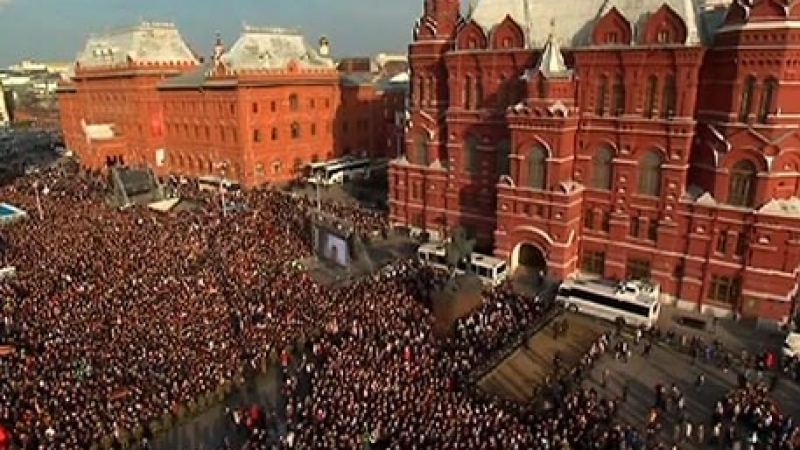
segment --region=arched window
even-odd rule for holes
[[[290,127],[291,137],[293,139],[298,139],[300,138],[301,130],[300,124],[297,122],[293,122]]]
[[[664,161],[661,153],[654,150],[646,152],[639,165],[639,171],[638,190],[639,194],[649,196],[659,196],[661,193],[662,177],[662,165]]]
[[[597,95],[595,106],[596,110],[596,114],[601,116],[605,114],[606,108],[607,97],[608,83],[608,79],[604,74],[599,80]]]
[[[613,88],[613,97],[614,108],[613,113],[617,116],[624,114],[625,108],[625,89],[624,80],[621,75],[616,75]]]
[[[644,115],[648,118],[653,118],[655,114],[656,106],[656,98],[658,91],[658,80],[655,75],[651,75],[648,79],[645,103]]]
[[[477,174],[480,169],[480,163],[478,151],[478,140],[473,136],[468,136],[465,141],[464,145],[465,155],[465,162],[464,167],[466,173],[473,174]]]
[[[542,190],[546,189],[547,181],[547,151],[540,146],[535,146],[530,151],[528,157],[528,187]]]
[[[734,165],[730,171],[728,200],[728,204],[733,206],[748,207],[753,207],[754,205],[757,176],[757,168],[754,163],[748,160],[741,160]]]
[[[613,162],[613,151],[607,147],[602,147],[597,151],[592,160],[592,170],[591,187],[596,189],[605,190],[609,190],[612,188]]]
[[[424,166],[428,166],[429,152],[429,139],[426,135],[422,134],[416,138],[416,143],[413,161],[413,163]]]
[[[749,121],[749,117],[752,112],[754,91],[756,83],[755,77],[749,76],[745,81],[742,88],[739,116],[739,121],[745,123]]]
[[[764,85],[761,97],[761,102],[759,110],[759,115],[758,119],[760,123],[765,124],[767,123],[769,116],[773,111],[775,101],[775,97],[778,85],[777,80],[773,78],[768,78],[764,83]]]
[[[466,109],[471,109],[473,103],[472,99],[473,85],[473,81],[472,77],[468,76],[465,79],[463,89],[463,107]]]
[[[290,108],[292,111],[296,111],[299,107],[299,99],[297,94],[291,94],[289,97],[289,104]]]
[[[661,110],[663,118],[669,118],[674,116],[676,107],[676,87],[674,75],[668,75],[664,82],[662,94],[662,106]]]
[[[511,143],[507,140],[503,140],[498,144],[496,148],[497,156],[497,163],[498,177],[504,175],[510,175],[510,163]]]

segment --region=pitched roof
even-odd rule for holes
[[[296,61],[302,68],[335,68],[333,60],[321,56],[306,42],[304,37],[299,31],[282,28],[245,26],[240,37],[222,57],[222,62],[232,70],[282,69],[287,67],[290,61]]]
[[[188,72],[186,72],[178,76],[168,78],[159,84],[159,88],[199,87],[205,84],[207,78],[207,74],[211,66],[211,62],[205,62],[197,68]]]
[[[617,8],[629,21],[637,34],[643,32],[645,23],[649,16],[665,4],[682,17],[686,24],[688,33],[687,44],[698,44],[710,41],[719,24],[719,10],[706,10],[705,6],[706,0],[585,0],[561,2],[555,7],[552,0],[481,0],[471,14],[471,19],[488,32],[492,30],[504,20],[508,14],[521,27],[526,35],[527,48],[540,48],[545,45],[550,34],[565,47],[574,48],[588,45],[594,24],[613,8]]]
[[[78,53],[76,62],[85,67],[107,66],[127,63],[129,58],[132,62],[149,63],[197,64],[198,60],[184,40],[176,26],[170,23],[144,22],[132,27],[112,30],[90,37],[87,41],[83,50]]]

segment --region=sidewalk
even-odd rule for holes
[[[784,338],[783,333],[756,327],[755,325],[746,324],[727,318],[718,318],[715,326],[711,317],[700,314],[696,312],[684,310],[673,306],[664,305],[659,318],[658,325],[663,331],[673,330],[681,334],[700,337],[705,341],[718,340],[726,347],[734,351],[747,350],[749,354],[769,350],[779,354]],[[682,316],[707,322],[705,329],[682,325],[677,322]]]

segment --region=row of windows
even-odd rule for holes
[[[585,273],[594,275],[605,276],[606,253],[602,251],[585,251],[581,260],[581,270]],[[633,279],[647,280],[651,278],[651,265],[649,261],[635,258],[629,258],[626,263],[626,278]]]
[[[288,100],[288,106],[291,111],[298,111],[300,108],[300,99],[298,94],[290,94]],[[253,102],[251,108],[252,114],[259,114],[261,107],[259,102]],[[315,98],[310,98],[308,101],[308,105],[309,109],[314,109],[318,106]],[[270,107],[270,112],[277,112],[278,108],[277,102],[273,100],[269,103]],[[324,108],[330,108],[330,99],[326,98],[324,100]]]
[[[210,101],[197,102],[189,101],[166,101],[164,104],[164,112],[170,114],[185,114],[189,113],[196,114],[210,114],[214,112],[220,115],[228,114],[232,116],[236,114],[236,102],[218,101],[214,102]]]
[[[751,160],[741,160],[734,165],[730,171],[727,203],[733,206],[754,208],[756,198],[757,168]],[[665,162],[662,153],[655,150],[648,150],[638,164],[637,194],[645,196],[656,197],[661,196],[663,180],[662,166]],[[614,151],[608,147],[601,147],[592,158],[591,175],[588,185],[593,189],[609,191],[613,188],[614,176]],[[547,168],[548,152],[543,146],[535,146],[527,153],[527,179],[520,184],[533,189],[543,190],[547,189]],[[467,174],[476,175],[481,171],[477,137],[469,136],[465,139],[463,169]],[[509,158],[511,147],[510,141],[505,140],[498,144],[496,152],[498,175],[510,175]],[[429,139],[425,136],[418,136],[411,159],[413,164],[426,165],[431,163],[429,156]]]
[[[293,139],[300,139],[302,134],[302,129],[301,124],[297,122],[292,122],[289,128],[290,138]],[[255,143],[263,142],[262,130],[257,128],[253,129],[252,140]],[[270,137],[273,142],[280,139],[279,129],[276,127],[272,127]],[[317,136],[317,131],[316,124],[313,123],[309,125],[309,136]]]
[[[756,118],[759,123],[766,124],[771,113],[772,115],[774,109],[778,86],[778,82],[775,78],[771,77],[763,81],[760,91],[760,99],[757,117]],[[758,85],[756,78],[750,75],[745,81],[742,90],[740,102],[739,117],[739,121],[745,123],[749,123],[753,111]]]
[[[652,218],[646,219],[638,216],[630,217],[629,232],[629,236],[638,239],[646,239],[655,243],[658,239],[659,224],[658,219]],[[588,210],[584,214],[583,227],[588,230],[599,230],[605,233],[610,233],[610,226],[611,216],[609,212],[605,211]],[[598,217],[600,220],[598,225]]]
[[[643,111],[643,115],[648,118],[653,118],[659,116],[659,111],[662,118],[670,118],[675,114],[677,105],[677,91],[675,77],[669,74],[661,83],[656,75],[651,75],[648,79],[646,85],[645,105]],[[598,81],[597,94],[595,101],[595,114],[602,116],[607,114],[610,110],[611,114],[618,116],[626,113],[626,92],[625,83],[622,75],[615,75],[612,85],[607,76],[603,75]],[[609,88],[611,95],[609,99]]]
[[[660,196],[662,187],[662,167],[664,159],[661,153],[654,150],[646,151],[639,164],[639,171],[637,191],[639,195],[650,196]],[[592,177],[590,181],[590,187],[602,190],[611,190],[613,183],[613,154],[611,150],[603,147],[595,155],[592,162]],[[528,153],[528,172],[527,187],[535,189],[547,189],[547,164],[548,154],[546,149],[540,146],[536,146]]]
[[[191,126],[187,124],[175,124],[169,123],[165,125],[170,136],[189,139],[211,141],[212,139],[212,127],[220,142],[226,142],[230,139],[230,143],[238,143],[238,130],[234,127],[225,127],[223,126],[215,127],[195,125]],[[141,134],[141,126],[139,128]]]
[[[706,295],[707,299],[726,304],[731,306],[735,306],[741,297],[741,278],[737,276],[727,276],[713,275]],[[584,273],[603,276],[605,271],[606,253],[601,251],[588,251],[583,254],[581,261],[581,269]],[[652,271],[650,261],[634,258],[628,258],[626,265],[626,277],[630,279],[641,279],[646,280],[651,278]]]

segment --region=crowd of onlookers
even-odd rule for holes
[[[624,443],[635,449],[642,437],[616,418],[617,401],[574,383],[555,383],[544,408],[517,404],[472,390],[466,377],[497,353],[515,343],[514,338],[547,318],[553,307],[546,299],[522,296],[504,287],[485,293],[483,305],[456,324],[451,338],[435,338],[430,296],[448,277],[410,259],[398,261],[363,279],[334,288],[318,284],[292,263],[311,254],[309,219],[316,205],[312,200],[266,189],[238,195],[249,208],[223,218],[218,203],[196,191],[201,207],[194,211],[164,214],[141,207],[120,211],[106,206],[103,180],[82,175],[64,176],[39,174],[44,221],[33,218],[0,229],[2,264],[16,267],[17,277],[0,282],[0,425],[10,431],[17,446],[24,450],[44,448],[83,448],[126,430],[143,427],[268,363],[271,353],[281,355],[283,407],[277,413],[231,412],[231,418],[249,431],[247,450],[282,448],[514,449],[581,448],[616,449]],[[326,212],[343,217],[365,234],[388,231],[385,216],[339,203],[322,202]],[[3,199],[28,211],[37,211],[33,181],[25,178],[2,190]],[[283,351],[302,337],[306,346],[293,353]],[[591,358],[599,358],[602,352],[594,348]]]

